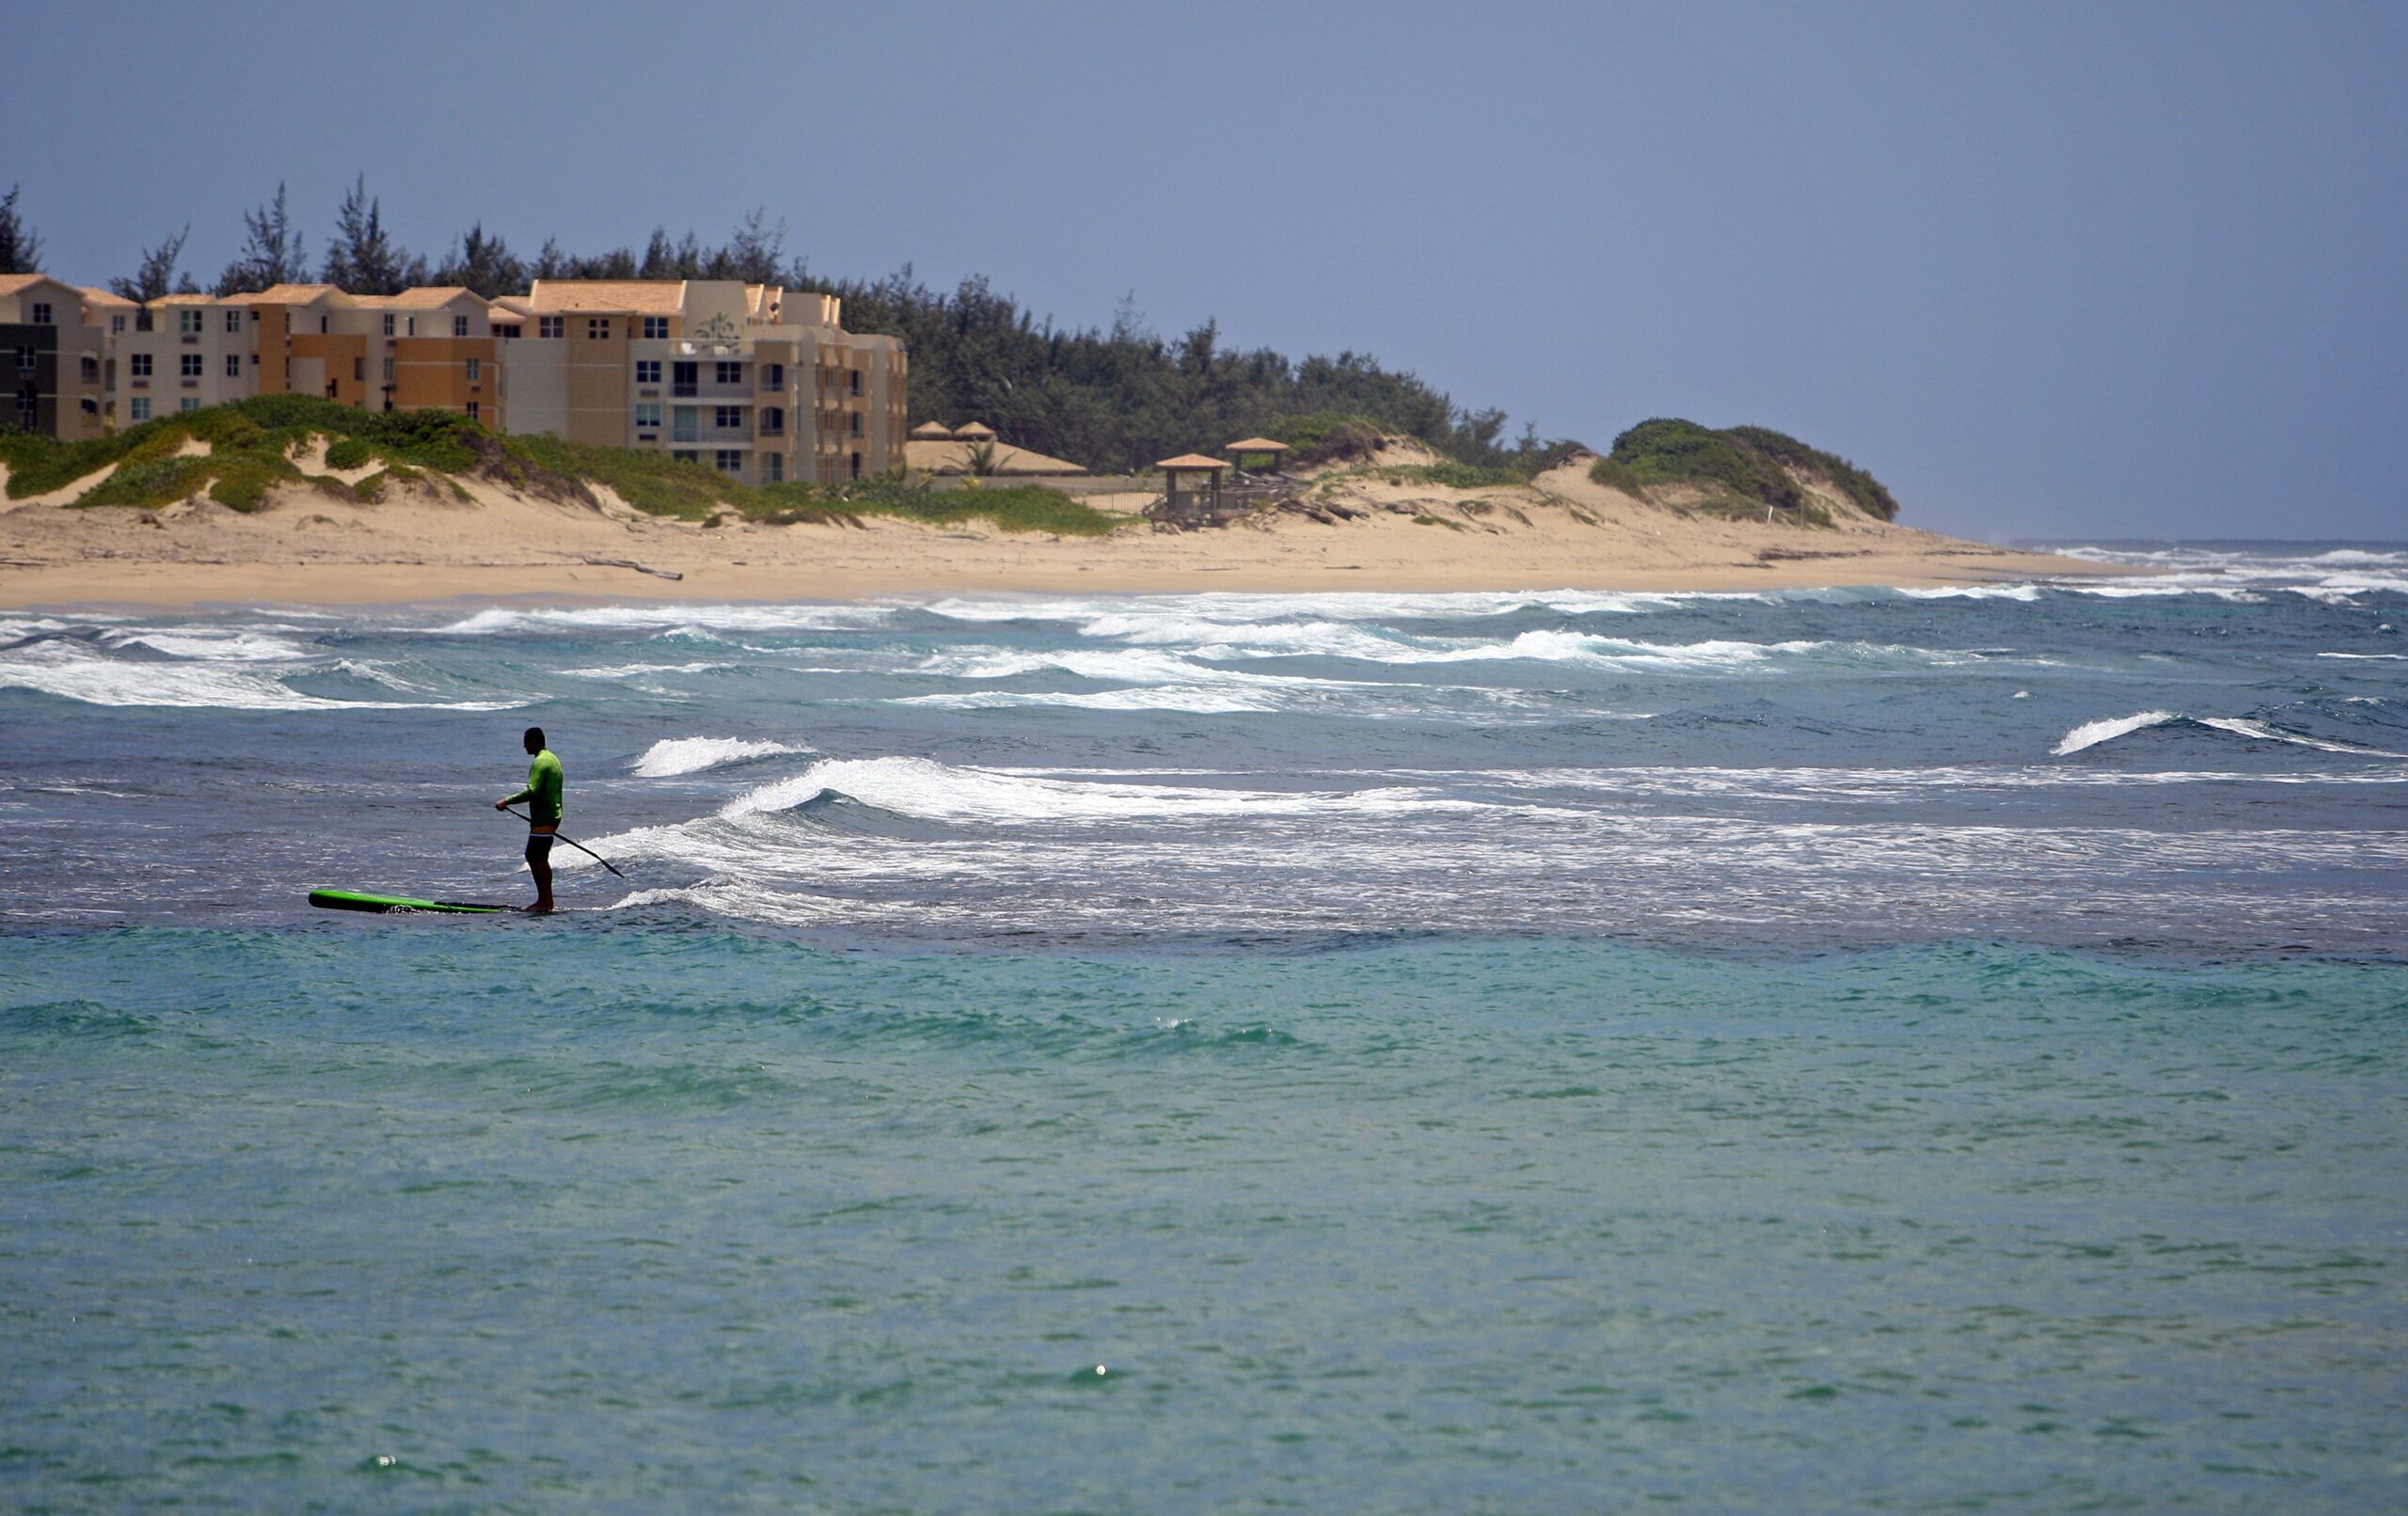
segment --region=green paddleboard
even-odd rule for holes
[[[510,906],[486,903],[441,901],[338,890],[314,890],[308,896],[309,906],[321,908],[382,913],[417,913],[420,912],[478,914],[508,912],[516,908]]]

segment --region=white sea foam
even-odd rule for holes
[[[335,710],[435,708],[473,711],[515,708],[525,702],[447,703],[343,701],[309,696],[283,684],[277,671],[240,661],[231,666],[193,661],[161,662],[120,660],[79,643],[51,640],[0,653],[0,687],[26,688],[95,705],[279,710]]]
[[[102,640],[109,647],[141,646],[174,657],[245,662],[298,661],[312,656],[312,650],[260,629],[240,627],[198,627],[186,626],[116,630],[105,635]]]
[[[570,631],[658,630],[706,634],[719,631],[768,632],[855,629],[881,624],[893,619],[894,609],[888,606],[854,604],[730,605],[493,608],[428,630],[451,636],[491,635],[535,630]]]
[[[1228,815],[1289,815],[1337,811],[1386,811],[1406,808],[1456,810],[1481,808],[1473,802],[1450,800],[1426,788],[1389,786],[1353,792],[1274,792],[1119,782],[1078,782],[900,756],[870,759],[823,760],[798,776],[761,786],[722,807],[719,816],[730,819],[790,810],[831,791],[891,813],[934,821],[985,823],[1103,822]]]
[[[2200,725],[2257,739],[2282,742],[2337,753],[2392,757],[2400,755],[2357,745],[2337,743],[2274,729],[2265,723],[2239,718],[2204,718],[2199,719]]]
[[[2051,750],[2053,755],[2063,756],[2081,751],[2131,733],[2182,719],[2178,713],[2165,710],[2149,710],[2120,718],[2103,719],[2081,724],[2068,731]]]
[[[2057,757],[2078,752],[2141,730],[2178,723],[2228,733],[2257,740],[2273,741],[2331,752],[2368,757],[2401,757],[2406,755],[2363,746],[2331,742],[2300,734],[2279,730],[2264,722],[2242,718],[2193,718],[2178,712],[2151,710],[2127,717],[2102,719],[2078,725],[2067,733],[2051,751]]]
[[[632,772],[641,777],[666,778],[699,772],[724,765],[764,757],[809,752],[811,749],[768,740],[701,736],[665,739],[656,742],[631,765]]]
[[[2372,661],[2408,661],[2408,654],[2366,654],[2337,652],[2321,652],[2316,655],[2319,658]]]

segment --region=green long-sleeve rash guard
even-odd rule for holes
[[[531,801],[531,819],[535,825],[557,826],[563,815],[564,769],[559,758],[547,748],[536,754],[531,764],[527,788],[509,797],[509,803]]]

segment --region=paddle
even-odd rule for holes
[[[572,839],[555,832],[556,839],[593,858],[614,876],[624,879],[626,876],[607,860]],[[509,813],[531,824],[531,818],[515,808],[507,808]]]

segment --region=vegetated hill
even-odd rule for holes
[[[768,524],[855,524],[861,514],[891,514],[937,523],[983,518],[1005,529],[1100,536],[1119,522],[1052,490],[1034,485],[935,493],[897,480],[866,480],[829,486],[793,483],[751,487],[698,464],[675,461],[661,453],[580,444],[541,435],[503,435],[448,412],[372,412],[313,397],[277,394],[162,417],[102,438],[70,443],[36,434],[0,432],[0,464],[8,467],[7,495],[21,499],[93,481],[71,502],[77,506],[153,509],[201,495],[236,511],[257,511],[277,487],[319,491],[333,497],[373,504],[412,489],[465,498],[459,479],[477,479],[553,500],[601,507],[595,486],[607,487],[627,505],[650,514],[707,523],[725,510]],[[326,441],[325,467],[344,473],[373,467],[355,482],[304,468],[299,459],[318,440]]]
[[[1652,502],[1731,516],[1778,511],[1802,521],[1830,525],[1829,500],[1844,503],[1881,521],[1894,521],[1899,507],[1886,487],[1854,464],[1766,427],[1743,426],[1715,430],[1680,418],[1651,418],[1619,434],[1609,453],[1591,466],[1592,480]]]

